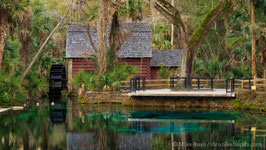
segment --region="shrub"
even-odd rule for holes
[[[20,75],[18,73],[6,74],[0,72],[0,105],[4,106],[11,105],[16,105],[21,104],[26,100],[27,96],[26,91],[24,87],[22,87]]]
[[[170,76],[171,70],[170,72],[170,67],[166,67],[162,65],[164,64],[160,64],[160,68],[158,74],[158,76],[162,79],[166,79]]]
[[[92,91],[107,90],[119,90],[121,86],[121,81],[123,81],[130,78],[137,72],[137,68],[135,67],[128,66],[119,64],[112,70],[108,70],[104,75],[100,76],[100,75],[93,72],[83,71],[82,71],[74,77],[73,82],[74,86],[80,88],[83,82],[85,85],[86,90]]]

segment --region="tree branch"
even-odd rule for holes
[[[179,11],[171,5],[171,4],[164,0],[157,0],[156,4],[157,3],[161,3],[159,4],[161,5],[174,14]]]
[[[31,69],[33,66],[33,65],[37,59],[47,43],[48,43],[49,39],[51,38],[53,34],[61,24],[67,15],[72,5],[73,1],[74,0],[70,0],[68,4],[68,5],[67,9],[65,13],[62,17],[60,21],[59,21],[57,25],[52,31],[46,39],[45,41],[40,48],[35,56],[26,70],[23,75],[21,79],[23,81],[25,77]]]
[[[167,11],[157,3],[155,2],[154,8],[158,10],[156,11],[158,11],[168,20],[172,23],[174,19],[173,20],[174,16]]]
[[[178,28],[180,24],[184,33],[187,34],[187,31],[186,26],[178,10],[179,9],[177,9],[169,3],[167,1],[163,0],[157,0],[157,2],[155,2],[155,6],[154,7],[166,18],[173,24]]]
[[[89,40],[89,41],[91,44],[94,50],[94,54],[98,51],[93,42],[90,34],[90,26],[88,22],[87,28],[87,32]]]
[[[195,52],[199,47],[203,40],[205,38],[209,31],[212,25],[220,16],[223,12],[229,8],[229,4],[228,0],[221,0],[216,6],[216,7],[210,10],[208,14],[203,21],[196,31],[194,31],[192,35],[189,38],[189,47],[194,49]]]

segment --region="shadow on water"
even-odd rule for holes
[[[264,114],[259,114],[240,112],[235,112],[194,109],[154,108],[139,108],[123,107],[119,105],[89,105],[79,105],[77,100],[73,99],[65,101],[61,100],[61,96],[49,97],[49,105],[44,104],[39,107],[33,107],[27,110],[21,111],[12,111],[0,115],[0,149],[67,149],[71,150],[82,149],[97,149],[101,150],[110,149],[173,149],[249,149],[253,148],[260,149],[265,149],[265,131],[265,123],[266,119]],[[256,127],[256,131],[250,131],[251,127]]]

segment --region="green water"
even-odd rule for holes
[[[11,149],[47,149],[92,150],[97,149],[102,150],[111,149],[141,149],[145,150],[154,149],[234,149],[265,149],[266,123],[266,119],[265,114],[261,113],[236,112],[228,111],[187,108],[171,108],[123,107],[117,104],[107,105],[78,105],[75,99],[67,102],[59,102],[54,105],[49,105],[41,104],[40,107],[33,106],[22,111],[11,111],[0,114],[0,150]],[[256,132],[250,132],[250,127],[256,127]]]

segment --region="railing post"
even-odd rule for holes
[[[226,79],[226,93],[228,93],[228,79]]]
[[[213,91],[213,78],[211,78],[211,88]]]
[[[144,84],[143,89],[145,92],[146,82],[146,78],[144,76]]]
[[[233,84],[232,79],[230,79],[230,87],[231,85],[230,89],[232,94],[232,87],[233,85],[232,86],[232,82]]]
[[[241,89],[244,89],[244,79],[241,79]]]
[[[235,84],[234,79],[233,77],[232,82],[231,93],[233,93],[235,88]]]
[[[174,83],[175,79],[173,77],[172,79],[172,89],[174,89]]]
[[[256,74],[254,77],[254,85],[256,88]]]
[[[136,92],[137,86],[137,79],[135,77],[134,82],[134,92]]]
[[[185,77],[185,90],[187,87],[187,77]]]
[[[172,89],[172,78],[171,76],[169,80],[170,80],[169,83],[169,87],[171,91]]]
[[[132,89],[131,84],[132,79],[130,79],[130,92],[132,92],[132,91],[131,87]]]
[[[251,79],[249,77],[249,90],[251,90]]]
[[[143,78],[142,81],[142,89],[144,92],[144,83],[145,85],[144,81],[145,83],[145,78]]]
[[[200,89],[200,78],[197,79],[198,85],[198,89]]]
[[[138,79],[138,86],[137,90],[141,90],[140,85],[140,76]]]

